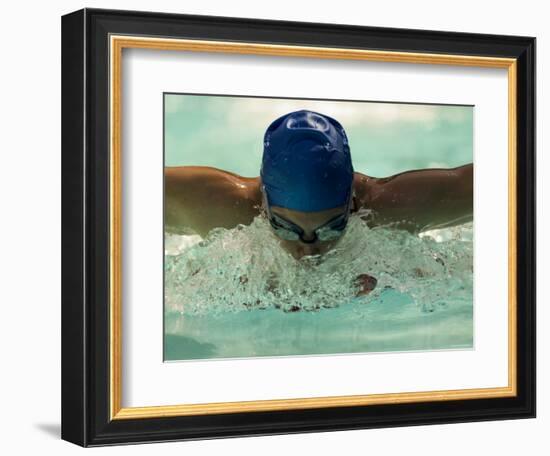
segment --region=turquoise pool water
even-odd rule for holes
[[[358,216],[351,218],[347,232],[336,249],[323,257],[309,257],[296,261],[280,247],[265,221],[259,217],[249,226],[216,230],[207,237],[167,235],[165,265],[165,360],[174,360],[418,350],[469,348],[473,346],[472,263],[473,246],[471,224],[416,236],[405,232],[386,229],[369,229]],[[377,287],[369,295],[357,297],[353,278],[365,273],[377,278]]]

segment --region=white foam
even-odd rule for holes
[[[433,230],[418,236],[402,231],[383,228],[371,229],[357,216],[350,218],[346,233],[335,249],[323,256],[306,257],[298,261],[283,250],[264,219],[258,216],[250,226],[241,225],[231,230],[220,228],[214,230],[204,239],[194,235],[181,236],[166,235],[165,281],[166,310],[194,314],[214,313],[272,307],[288,310],[315,310],[342,305],[356,299],[358,290],[354,280],[363,273],[376,278],[378,282],[374,292],[359,299],[376,300],[385,289],[391,288],[409,296],[417,303],[420,310],[432,311],[456,302],[472,304],[473,275],[472,271],[473,259],[472,224],[441,230]]]

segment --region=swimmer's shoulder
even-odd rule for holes
[[[257,179],[240,176],[234,173],[216,168],[203,166],[185,166],[181,167],[165,167],[165,226],[167,231],[180,232],[184,227],[203,236],[215,227],[231,228],[240,224],[250,224],[259,213],[258,202],[259,185]]]
[[[354,178],[353,185],[356,199],[359,207],[369,207],[372,200],[373,193],[376,188],[379,184],[380,179],[363,174],[358,172],[354,172]]]
[[[260,184],[260,178],[242,176],[232,172],[213,167],[205,166],[177,166],[175,167],[165,167],[165,188],[168,197],[171,192],[180,197],[187,195],[187,197],[194,195],[198,196],[205,192],[209,195],[225,196],[229,198],[238,199],[244,199],[250,202],[258,203],[261,201]]]
[[[218,178],[224,179],[244,198],[250,203],[255,205],[261,203],[261,193],[260,189],[261,185],[261,181],[260,177],[250,177],[242,176],[232,172],[216,169]]]
[[[245,211],[247,215],[259,212],[256,208],[261,202],[260,177],[251,177],[241,176],[233,172],[209,166],[176,166],[165,168],[165,193],[168,204],[172,199],[175,204],[199,206],[204,208],[205,204],[209,206],[222,206],[231,207],[238,211]]]

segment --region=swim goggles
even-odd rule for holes
[[[264,205],[267,217],[275,233],[279,238],[290,241],[299,241],[309,244],[314,243],[318,240],[323,242],[330,241],[334,241],[338,239],[343,235],[349,219],[351,205],[353,198],[352,191],[350,194],[345,211],[343,213],[336,216],[314,230],[314,235],[312,239],[304,239],[305,232],[301,227],[282,217],[272,212],[269,206],[264,188],[262,192],[264,200]]]

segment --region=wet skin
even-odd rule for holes
[[[373,212],[367,222],[369,226],[387,226],[415,233],[430,229],[447,227],[471,221],[473,214],[473,164],[468,164],[457,168],[413,170],[382,178],[375,178],[359,173],[354,173],[353,187],[357,211],[363,207]],[[239,224],[249,225],[260,212],[262,201],[260,177],[245,177],[211,167],[188,166],[165,168],[165,228],[167,232],[184,233],[186,228],[204,237],[212,229],[218,227],[232,228]],[[306,218],[295,213],[307,223]],[[313,218],[313,213],[304,213]],[[324,213],[317,216],[323,219]],[[318,223],[316,218],[312,223]]]

